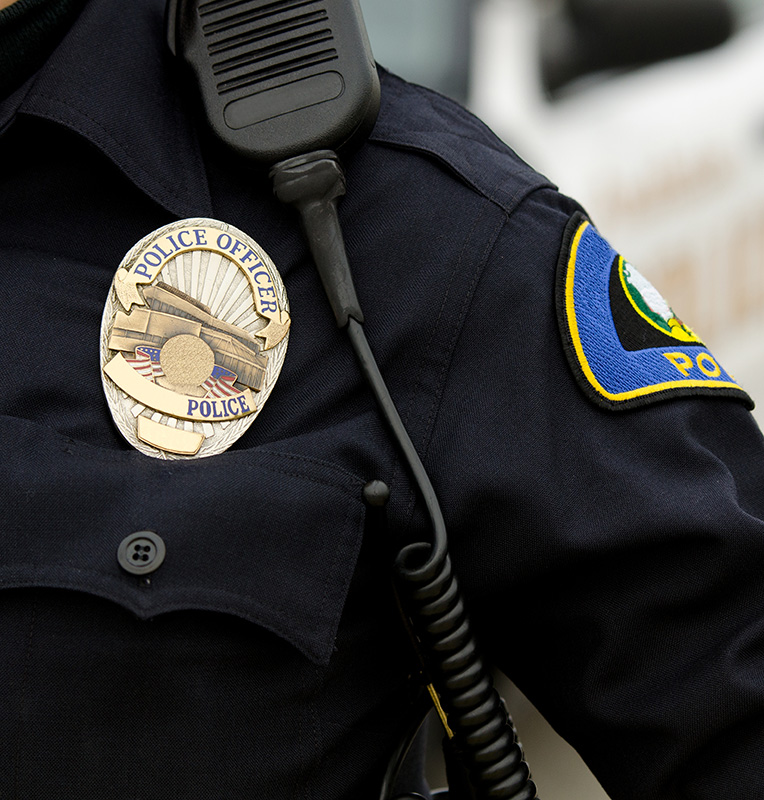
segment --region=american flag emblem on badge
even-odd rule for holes
[[[237,379],[237,375],[233,372],[217,365],[215,365],[211,375],[202,385],[206,392],[205,398],[215,398],[235,396],[242,392],[235,388],[234,384]]]
[[[160,354],[160,349],[144,346],[140,346],[135,349],[133,357],[128,357],[125,359],[140,375],[153,383],[156,378],[160,377],[164,374],[159,360]]]

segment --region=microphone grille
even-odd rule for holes
[[[233,98],[242,93],[250,94],[253,88],[262,88],[309,76],[325,69],[324,65],[338,59],[328,11],[324,2],[317,0],[209,0],[198,7],[201,30],[206,44],[219,95]]]

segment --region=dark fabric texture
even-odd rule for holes
[[[365,515],[361,487],[375,477],[391,484],[390,539],[430,536],[419,503],[328,305],[292,212],[275,203],[265,175],[249,170],[210,141],[164,48],[161,1],[92,1],[39,72],[0,104],[0,265],[3,275],[0,393],[0,797],[16,800],[223,800],[278,797],[347,800],[375,797],[388,759],[409,721],[412,661],[390,592],[391,545]],[[580,391],[566,362],[555,317],[555,270],[567,222],[578,209],[465,111],[449,101],[383,73],[381,117],[367,144],[345,159],[348,189],[339,210],[368,335],[387,382],[442,501],[454,561],[485,650],[588,761],[614,800],[713,800],[764,794],[764,466],[761,434],[743,405],[730,399],[682,398],[615,415],[597,407]],[[225,454],[197,462],[158,462],[133,451],[114,427],[102,390],[97,358],[101,314],[116,267],[135,242],[163,224],[188,216],[212,216],[246,231],[267,250],[285,280],[293,322],[284,370],[266,406],[244,436]],[[155,530],[167,544],[167,557],[148,582],[119,568],[116,548],[136,530]]]
[[[18,0],[0,11],[0,97],[4,97],[16,88],[46,61],[57,43],[61,40],[83,6],[86,0]]]

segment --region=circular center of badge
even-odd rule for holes
[[[159,361],[165,377],[179,391],[191,391],[193,387],[201,387],[210,376],[215,365],[215,355],[213,350],[203,339],[189,334],[179,334],[167,340],[161,349]]]
[[[129,442],[144,454],[162,458],[184,458],[206,456],[222,452],[244,433],[266,401],[283,365],[291,322],[285,290],[275,266],[254,240],[230,225],[210,219],[188,219],[163,227],[144,238],[127,254],[115,275],[103,315],[101,335],[101,362],[103,385],[115,423]]]

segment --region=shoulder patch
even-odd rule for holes
[[[627,409],[675,397],[693,395],[725,396],[741,400],[751,409],[754,404],[748,395],[722,367],[694,332],[681,321],[654,287],[604,240],[582,213],[576,213],[566,228],[558,267],[556,293],[557,315],[567,358],[578,382],[587,395],[599,405],[611,410]]]

